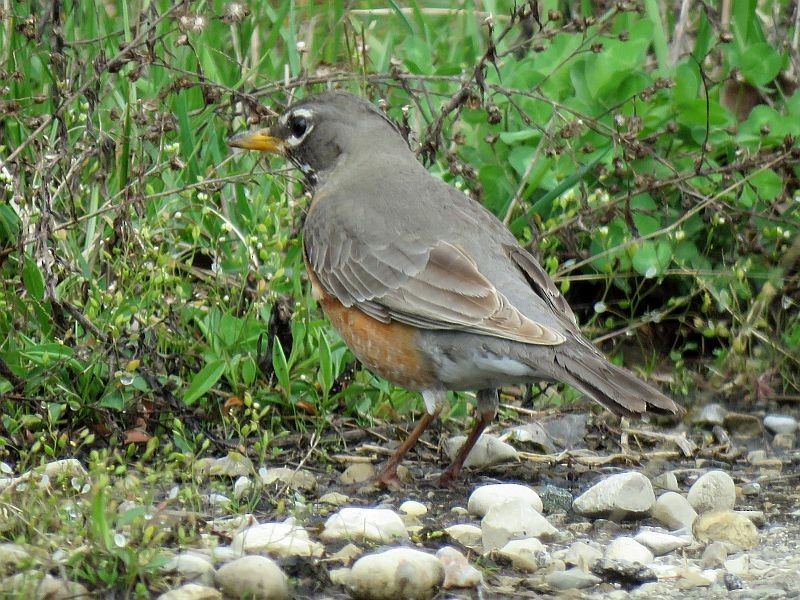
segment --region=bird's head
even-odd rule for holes
[[[363,153],[370,154],[390,149],[396,152],[398,147],[408,153],[408,146],[396,126],[376,107],[363,98],[342,92],[327,92],[306,98],[287,109],[272,127],[236,134],[227,142],[234,147],[284,155],[301,171],[312,184],[332,171],[344,156],[358,156]]]

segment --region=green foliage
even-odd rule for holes
[[[187,422],[251,440],[266,455],[271,435],[288,428],[323,427],[334,410],[365,418],[377,408],[411,409],[414,396],[351,368],[353,359],[308,292],[298,234],[307,204],[293,173],[266,173],[260,156],[230,154],[227,135],[266,118],[288,100],[332,85],[386,100],[390,115],[411,124],[434,173],[468,191],[506,222],[556,276],[590,334],[619,343],[633,337],[650,366],[673,373],[674,391],[686,393],[687,370],[714,371],[741,389],[750,373],[767,370],[780,394],[798,394],[797,258],[800,95],[780,79],[790,61],[787,48],[764,32],[793,36],[784,1],[755,12],[755,1],[736,3],[728,30],[711,8],[691,14],[685,24],[654,0],[637,5],[540,2],[541,28],[526,39],[511,2],[441,5],[393,2],[378,10],[341,3],[177,3],[155,0],[114,5],[64,1],[55,14],[33,3],[14,3],[0,34],[0,84],[9,90],[0,122],[0,386],[5,434],[17,449],[29,433],[56,456],[62,427],[78,433],[103,423],[102,435],[118,443],[130,428],[143,425],[153,435],[167,435],[184,452],[202,450],[205,438]],[[288,297],[289,319],[281,320],[277,306]],[[461,98],[446,115],[441,108],[457,96]]]

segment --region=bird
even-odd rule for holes
[[[549,275],[497,217],[477,201],[429,173],[413,151],[396,123],[367,99],[342,91],[326,91],[301,100],[288,107],[271,127],[245,131],[229,138],[230,147],[282,155],[301,172],[312,194],[303,229],[303,254],[313,296],[353,354],[374,374],[407,389],[421,392],[426,411],[380,472],[375,482],[384,487],[401,486],[396,467],[443,408],[449,390],[476,392],[476,422],[451,464],[440,474],[438,485],[449,486],[458,478],[468,453],[497,413],[499,388],[548,381],[567,383],[616,414],[635,417],[651,413],[679,415],[685,411],[679,404],[629,371],[610,362],[581,332],[572,309]]]

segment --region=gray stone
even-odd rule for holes
[[[193,583],[190,583],[166,592],[158,596],[156,600],[222,600],[222,594],[217,590],[213,588]]]
[[[704,405],[700,412],[693,420],[694,424],[705,425],[722,425],[727,414],[728,414],[728,410],[719,404],[715,403]]]
[[[528,504],[537,512],[541,513],[544,506],[536,491],[529,487],[517,484],[490,484],[476,488],[469,497],[467,508],[470,514],[483,517],[491,508],[512,500],[519,500]]]
[[[679,492],[680,490],[675,474],[671,471],[668,471],[659,475],[652,480],[652,485],[659,493],[667,491]]]
[[[552,513],[561,512],[566,513],[570,511],[574,499],[572,493],[565,489],[548,484],[541,489],[539,493],[543,507],[543,512],[548,514]]]
[[[544,567],[548,561],[548,557],[546,549],[542,542],[535,538],[527,538],[521,539],[511,540],[498,550],[497,554],[511,561],[514,568],[529,572],[534,572]]]
[[[455,588],[471,588],[479,586],[482,582],[482,576],[481,572],[471,565],[464,555],[456,549],[450,546],[445,546],[436,551],[436,557],[440,562],[444,569],[444,580],[441,586],[446,589]]]
[[[709,511],[720,510],[730,510],[734,507],[736,495],[735,485],[731,477],[725,471],[715,470],[706,473],[696,480],[688,492],[687,499],[694,510],[699,514]]]
[[[350,573],[348,585],[356,598],[368,600],[393,600],[401,598],[411,600],[428,600],[433,597],[444,581],[444,569],[440,561],[430,554],[409,548],[394,548],[389,550],[364,556],[355,563]]]
[[[316,478],[312,472],[302,469],[294,469],[282,467],[276,468],[263,468],[258,471],[262,480],[265,485],[274,484],[282,484],[287,486],[291,489],[303,491],[312,491],[316,489],[317,483]]]
[[[624,515],[628,513],[645,513],[651,509],[655,501],[652,485],[647,477],[637,472],[627,472],[610,476],[591,487],[574,501],[573,510],[582,515],[596,515],[608,513]]]
[[[274,561],[264,556],[251,555],[240,558],[224,565],[217,571],[216,576],[217,583],[227,595],[236,598],[248,597],[257,600],[283,600],[288,598],[289,594],[287,577]]]
[[[482,539],[482,544],[484,552],[503,547],[509,540],[533,537],[541,539],[552,539],[558,532],[546,519],[526,502],[521,500],[513,500],[491,508],[481,521]]]
[[[483,434],[478,439],[465,460],[463,467],[482,468],[519,460],[514,447],[489,434]],[[466,440],[466,436],[456,436],[445,441],[444,447],[446,455],[452,461]]]
[[[340,477],[341,483],[345,485],[352,485],[357,483],[361,483],[373,480],[376,476],[376,471],[374,466],[368,463],[353,463],[347,467]]]
[[[595,562],[603,557],[603,553],[598,544],[584,541],[578,541],[571,544],[564,556],[564,560],[566,564],[578,567],[585,571],[590,572],[592,566]]]
[[[691,541],[684,538],[669,534],[650,530],[642,530],[633,538],[639,543],[646,547],[656,556],[667,554],[679,548],[690,545]]]
[[[456,524],[444,529],[445,533],[451,538],[464,546],[472,548],[480,546],[481,542],[482,534],[481,528],[471,524]]]
[[[348,507],[342,509],[328,518],[320,537],[324,540],[342,539],[351,540],[365,540],[383,543],[399,540],[404,541],[408,539],[408,534],[402,520],[398,514],[388,509]]]
[[[773,414],[765,416],[763,423],[765,428],[773,433],[777,434],[781,433],[786,434],[794,434],[798,428],[798,423],[796,419],[790,416]]]
[[[613,539],[610,544],[606,547],[605,556],[606,560],[619,561],[626,561],[643,565],[651,563],[654,559],[653,553],[646,547],[632,538],[624,536]]]
[[[602,581],[599,577],[586,572],[578,568],[572,568],[565,571],[560,571],[549,573],[545,577],[545,582],[552,588],[557,590],[584,589],[596,585]]]
[[[301,526],[297,525],[294,518],[290,517],[283,522],[277,522],[257,524],[237,533],[233,538],[231,545],[234,551],[245,553],[258,553],[265,552],[280,558],[292,556],[322,556],[324,549],[322,545],[310,539],[306,530]]]
[[[692,529],[695,537],[700,541],[720,541],[732,543],[741,548],[747,549],[756,547],[759,543],[758,531],[750,519],[733,511],[714,511],[700,514],[695,521]]]
[[[208,558],[192,552],[187,552],[172,557],[162,568],[163,571],[176,573],[183,578],[200,583],[204,586],[213,586],[215,579],[215,571],[214,567]]]
[[[674,492],[666,492],[659,497],[656,502],[652,512],[652,516],[666,527],[670,529],[691,528],[692,524],[698,515],[686,498],[679,494]]]
[[[728,546],[725,542],[715,541],[707,545],[701,558],[701,565],[705,568],[715,568],[722,567],[728,555]]]

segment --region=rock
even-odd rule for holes
[[[482,532],[480,528],[474,525],[468,524],[456,524],[444,529],[445,533],[453,540],[466,547],[474,548],[481,544]]]
[[[637,472],[628,472],[613,475],[594,485],[576,499],[573,505],[573,510],[582,515],[596,515],[608,513],[620,514],[624,515],[628,513],[640,514],[649,511],[655,502],[655,498],[651,483],[647,477]]]
[[[424,515],[428,512],[428,508],[420,502],[412,500],[409,500],[402,503],[399,508],[400,512],[412,517],[418,517]]]
[[[509,439],[528,446],[532,446],[535,449],[548,454],[554,453],[558,450],[550,438],[548,434],[539,422],[533,422],[527,424],[514,427],[508,430],[504,435]]]
[[[213,586],[215,579],[215,570],[213,565],[207,557],[191,552],[186,552],[173,557],[162,567],[162,571],[178,573],[182,579],[196,582],[203,585],[198,587],[208,586]]]
[[[718,403],[711,403],[702,407],[699,414],[692,420],[693,424],[711,426],[718,425],[722,425],[729,411]]]
[[[762,488],[760,483],[756,482],[749,482],[741,485],[741,492],[743,496],[758,496],[761,492]]]
[[[698,514],[716,510],[730,510],[734,507],[736,495],[735,485],[731,477],[722,470],[714,470],[706,473],[696,480],[689,490],[687,497],[689,503]]]
[[[248,513],[237,515],[230,517],[223,517],[212,520],[208,522],[209,528],[216,533],[226,537],[232,537],[237,533],[244,530],[258,522],[253,515]]]
[[[280,467],[278,468],[263,468],[258,471],[265,486],[266,485],[277,483],[286,485],[291,489],[303,491],[312,491],[316,489],[317,484],[316,477],[309,470]]]
[[[496,506],[490,509],[481,521],[482,539],[482,544],[484,552],[503,547],[509,540],[533,537],[544,539],[551,539],[557,534],[557,530],[539,513],[526,502],[521,500],[513,500]]]
[[[543,507],[542,512],[549,514],[559,512],[567,513],[571,509],[574,499],[572,493],[565,489],[548,484],[539,493]]]
[[[582,541],[577,541],[570,545],[563,559],[567,565],[572,565],[585,571],[590,572],[592,566],[595,562],[603,557],[603,551],[593,543]]]
[[[241,499],[247,492],[253,488],[253,482],[249,477],[245,476],[241,476],[237,478],[234,484],[233,491],[234,497],[237,499]]]
[[[594,586],[602,581],[600,578],[578,568],[572,568],[565,571],[560,571],[548,573],[545,577],[545,583],[552,588],[558,590],[583,589]]]
[[[340,506],[350,501],[350,499],[347,495],[336,492],[330,492],[321,496],[318,500],[319,503],[327,504],[335,506]]]
[[[692,530],[696,538],[700,541],[719,541],[732,543],[741,548],[748,549],[757,547],[759,543],[759,537],[756,527],[748,518],[733,511],[713,511],[699,515],[695,521]]]
[[[715,541],[708,544],[703,553],[701,560],[701,566],[705,568],[717,568],[723,566],[728,554],[728,546],[725,542]]]
[[[241,476],[246,476],[254,473],[254,468],[249,458],[237,452],[230,451],[226,456],[215,459],[208,465],[205,471],[208,475],[219,477],[226,477],[235,478]]]
[[[725,572],[723,576],[723,582],[725,586],[728,591],[744,589],[744,585],[741,579],[737,576],[732,573]]]
[[[761,421],[758,417],[749,414],[735,413],[730,413],[726,414],[723,424],[725,429],[734,436],[747,439],[751,439],[762,435],[763,429]]]
[[[624,587],[638,585],[657,580],[655,572],[649,567],[623,560],[612,560],[603,558],[592,565],[592,573],[600,577],[605,581],[622,585]]]
[[[464,462],[464,467],[481,468],[518,460],[517,451],[510,445],[501,441],[496,437],[488,434],[484,434],[480,436]],[[466,436],[456,436],[445,441],[444,445],[445,453],[451,461],[455,458],[459,450],[466,440]]]
[[[746,517],[758,528],[762,527],[766,525],[766,517],[764,512],[759,510],[737,510],[736,513]]]
[[[214,588],[192,583],[190,583],[166,592],[158,596],[156,600],[222,600],[222,594]]]
[[[684,538],[669,534],[650,530],[642,530],[633,539],[647,548],[656,556],[667,554],[679,548],[690,545],[691,541]]]
[[[490,484],[479,487],[473,491],[469,498],[467,508],[470,514],[482,517],[493,507],[512,500],[519,500],[528,504],[537,512],[541,513],[543,508],[542,502],[535,490],[526,486],[517,484]]]
[[[652,516],[669,529],[690,529],[697,516],[696,512],[689,503],[687,499],[675,492],[667,492],[658,497],[652,512]]]
[[[302,527],[296,524],[294,518],[290,517],[283,522],[277,522],[257,524],[237,533],[230,544],[234,551],[246,553],[260,553],[265,552],[280,558],[292,556],[322,556],[324,549],[322,545],[309,539],[307,531]]]
[[[613,561],[626,561],[643,565],[651,563],[654,559],[653,553],[646,547],[632,538],[626,536],[622,536],[614,539],[606,548],[605,553],[605,559]]]
[[[444,580],[444,568],[437,558],[421,551],[408,548],[395,548],[363,556],[356,562],[351,570],[348,585],[354,597],[366,600],[395,600],[401,598],[411,600],[427,600],[433,597]]]
[[[240,550],[236,551],[229,546],[216,546],[211,549],[212,559],[217,563],[226,563],[242,557],[244,553]]]
[[[349,543],[328,557],[332,560],[341,562],[346,565],[352,564],[355,560],[361,556],[364,552],[359,547],[351,543]]]
[[[376,471],[374,466],[369,463],[353,463],[347,467],[340,477],[341,483],[345,485],[352,485],[357,483],[361,483],[373,480],[376,476]]]
[[[660,492],[669,491],[679,492],[680,490],[675,474],[672,471],[668,471],[659,475],[652,480],[653,487]]]
[[[349,587],[350,579],[351,569],[347,568],[338,568],[330,570],[328,574],[330,579],[331,583],[335,585],[340,585],[345,587]]]
[[[223,590],[226,595],[236,598],[248,597],[257,600],[283,600],[289,598],[287,577],[274,561],[264,556],[251,555],[240,558],[224,565],[217,571],[216,577],[217,583]]]
[[[623,526],[618,522],[611,520],[601,518],[597,518],[592,524],[592,532],[594,541],[602,544],[606,544],[612,539],[622,534],[624,530]]]
[[[229,508],[231,500],[225,495],[216,493],[200,496],[206,502],[207,502],[210,507],[221,508]]]
[[[67,581],[49,574],[45,574],[38,586],[36,590],[36,600],[79,600],[83,599],[88,600],[93,597],[85,586],[76,582]]]
[[[529,572],[534,572],[546,566],[548,559],[546,548],[539,539],[533,538],[512,540],[505,544],[501,549],[497,550],[497,554],[511,561],[514,568]]]
[[[0,572],[18,570],[25,563],[33,562],[32,556],[23,546],[11,542],[7,543],[0,543]]]
[[[796,434],[782,433],[777,433],[773,438],[772,443],[773,448],[781,449],[790,450],[795,448],[796,444]]]
[[[351,540],[365,540],[386,543],[397,540],[408,540],[408,535],[402,520],[399,515],[388,509],[348,507],[342,509],[328,518],[320,537],[324,540],[342,539]]]
[[[51,479],[59,477],[83,477],[87,476],[87,472],[78,459],[64,459],[51,462],[45,465],[42,472],[47,477]]]
[[[450,546],[446,546],[439,549],[436,553],[436,557],[441,563],[444,569],[444,580],[442,587],[446,589],[455,588],[470,588],[479,586],[482,581],[482,576],[481,572],[474,568],[462,554],[456,549]]]
[[[798,428],[798,421],[794,418],[790,416],[772,414],[766,416],[763,421],[764,427],[768,430],[775,434],[794,434]]]

